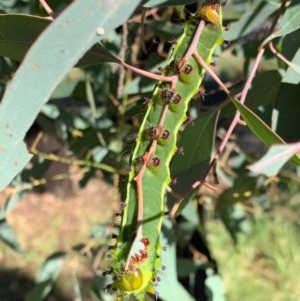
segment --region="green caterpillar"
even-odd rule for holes
[[[167,65],[162,72],[162,80],[157,84],[151,99],[147,101],[147,109],[136,139],[136,144],[131,159],[131,165],[126,192],[126,198],[122,204],[123,209],[120,233],[112,257],[112,271],[115,278],[110,286],[118,291],[118,300],[122,300],[131,294],[138,300],[144,300],[145,292],[156,294],[155,286],[159,280],[158,273],[164,267],[158,258],[162,248],[159,243],[160,234],[163,218],[165,214],[164,196],[167,188],[171,181],[169,169],[170,162],[177,149],[176,144],[177,134],[181,125],[185,120],[189,102],[198,91],[205,71],[193,55],[196,51],[209,64],[214,50],[222,41],[222,8],[219,1],[211,0],[206,2],[185,22],[183,34],[174,45]]]

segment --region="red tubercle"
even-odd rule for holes
[[[148,133],[151,138],[156,140],[157,138],[157,128],[155,127],[149,127],[147,130]]]
[[[165,89],[161,91],[161,95],[162,99],[166,101],[166,103],[170,103],[171,102],[175,104],[177,104],[181,101],[181,97],[178,93],[174,93],[168,90],[165,90]]]
[[[162,66],[158,66],[157,69],[158,71],[162,72],[163,71],[163,67]]]
[[[139,261],[142,261],[141,256],[137,253],[135,253],[134,256],[133,255],[130,262],[130,266],[131,265],[141,262]]]
[[[160,138],[164,139],[164,140],[168,138],[170,136],[170,132],[167,130],[160,127],[154,127],[152,126],[148,128],[147,131],[148,134],[152,139],[157,140]]]
[[[181,60],[173,60],[171,61],[169,66],[176,71],[176,72],[185,74],[187,75],[191,73],[193,69],[194,68],[183,59]]]
[[[144,163],[144,156],[140,156],[135,158],[135,163],[139,165],[145,164]]]
[[[160,136],[162,139],[166,139],[170,136],[170,132],[169,131],[165,129],[166,130],[163,130]]]
[[[148,258],[148,253],[144,250],[140,250],[140,260],[142,261]]]
[[[178,104],[181,100],[181,96],[179,94],[175,93],[174,93],[171,99],[171,100],[174,104]]]
[[[148,258],[148,252],[145,250],[139,250],[137,254],[136,252],[131,258],[129,265],[129,269],[132,270],[134,269],[134,265],[138,264],[142,262]]]
[[[174,93],[168,90],[165,90],[165,89],[161,91],[161,95],[162,99],[166,101],[166,103],[170,103],[171,102],[175,104],[177,104],[181,101],[181,97],[178,93]]]
[[[155,167],[159,166],[160,163],[160,159],[157,157],[153,157],[152,160],[152,162]]]
[[[190,74],[193,70],[193,67],[189,64],[185,64],[180,70],[180,72],[186,74],[186,75]]]
[[[140,241],[144,244],[145,248],[147,248],[150,244],[150,240],[147,238],[142,238]]]
[[[161,95],[162,99],[166,101],[168,103],[171,101],[173,94],[172,92],[164,89],[164,90],[161,91]]]

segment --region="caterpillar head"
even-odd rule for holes
[[[222,8],[219,0],[208,0],[204,2],[204,3],[197,11],[195,15],[196,20],[197,19],[202,19],[216,26],[222,23]]]

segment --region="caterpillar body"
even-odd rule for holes
[[[137,300],[144,300],[145,292],[156,294],[155,286],[159,280],[158,275],[160,269],[164,268],[159,258],[162,248],[159,242],[160,233],[163,219],[165,212],[164,197],[167,187],[171,181],[169,167],[171,159],[177,149],[176,144],[177,134],[181,125],[185,120],[189,102],[198,91],[205,71],[193,56],[193,51],[198,53],[209,64],[214,50],[222,41],[222,9],[218,0],[208,0],[184,23],[184,33],[174,45],[166,67],[162,70],[162,76],[167,77],[169,81],[160,81],[157,85],[150,100],[147,105],[147,109],[136,139],[136,144],[131,159],[131,167],[129,173],[125,199],[122,203],[123,210],[121,226],[115,249],[112,256],[112,269],[114,277],[111,287],[117,290],[119,295],[119,301],[130,295],[135,296]],[[196,36],[200,25],[202,21],[201,37],[198,41]]]

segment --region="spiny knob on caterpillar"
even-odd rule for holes
[[[165,140],[170,136],[170,132],[167,130],[160,127],[156,127],[152,126],[153,127],[149,127],[147,131],[150,137],[151,138],[155,140],[159,140],[161,138]]]

